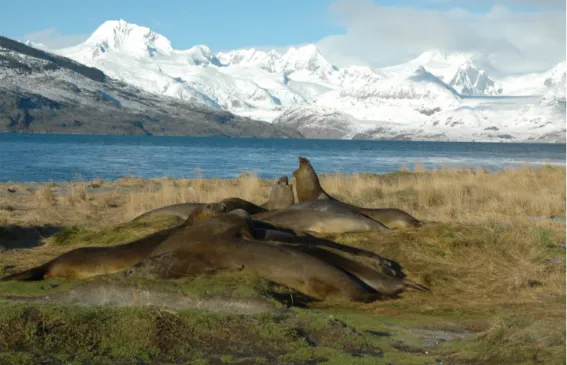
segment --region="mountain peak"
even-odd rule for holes
[[[128,22],[122,19],[106,21],[97,28],[87,40],[84,44],[96,48],[96,53],[92,56],[96,56],[109,51],[122,51],[137,56],[154,56],[157,54],[170,54],[173,50],[170,41],[165,37],[160,34],[154,32],[149,28]]]
[[[184,52],[203,54],[202,55],[210,56],[212,55],[212,51],[208,46],[204,45],[195,45]]]
[[[290,47],[283,55],[274,50],[266,52],[254,48],[237,50],[224,53],[220,52],[216,55],[222,65],[237,65],[242,67],[251,66],[256,66],[264,69],[270,72],[276,72],[293,73],[299,71],[306,71],[320,76],[325,79],[331,73],[335,70],[334,66],[329,63],[320,53],[317,47],[313,43],[298,47]]]
[[[446,53],[436,49],[435,49],[428,51],[424,52],[415,58],[413,61],[417,63],[424,63],[429,62],[432,60],[444,60],[448,59]]]
[[[461,64],[452,78],[449,82],[449,85],[459,92],[462,95],[498,95],[502,93],[502,89],[495,84],[494,80],[489,77],[486,71],[478,68],[469,60],[468,60]]]
[[[564,86],[566,82],[566,62],[562,61],[555,66],[549,71],[546,74],[547,77],[544,81],[544,85],[548,87],[553,86],[559,85],[559,86],[563,85]]]
[[[418,76],[421,75],[427,74],[428,72],[424,66],[423,65],[419,65],[413,72],[412,75]]]
[[[42,43],[38,42],[34,42],[30,40],[26,40],[24,43],[26,46],[31,47],[42,50],[47,51],[48,49],[48,47]]]
[[[218,58],[222,65],[226,66],[230,65],[244,67],[254,66],[262,68],[270,72],[275,72],[275,62],[281,58],[280,54],[274,50],[267,52],[253,48],[243,49],[217,53],[216,56]]]
[[[214,55],[212,51],[208,46],[204,45],[196,45],[184,51],[180,51],[179,53],[188,56],[194,65],[205,65],[212,64],[216,66],[222,65],[218,58]]]
[[[306,59],[311,59],[320,56],[320,54],[318,48],[313,44],[308,44],[306,45],[295,48],[296,47],[290,47],[286,53],[286,55],[293,56],[297,58]]]
[[[284,72],[294,71],[308,71],[312,73],[316,73],[324,79],[334,71],[337,69],[327,61],[320,53],[317,47],[313,44],[308,44],[297,48],[293,47],[289,48],[287,52],[281,57],[279,64],[279,69]]]
[[[456,64],[472,63],[473,60],[479,57],[476,53],[470,52],[451,52],[449,53],[436,49],[428,51],[421,54],[411,61],[410,62],[421,64],[426,64],[439,62],[442,63],[451,63]]]

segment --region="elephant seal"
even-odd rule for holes
[[[303,242],[297,243],[289,242],[281,243],[277,237],[272,237],[269,243],[256,239],[251,216],[243,210],[236,210],[191,227],[191,231],[185,231],[191,239],[185,239],[179,236],[168,239],[159,245],[149,257],[122,273],[126,276],[156,277],[160,279],[169,279],[186,277],[223,270],[231,270],[244,271],[276,283],[290,287],[314,298],[323,299],[337,295],[346,296],[349,300],[366,302],[378,299],[384,294],[394,295],[408,288],[416,288],[425,291],[422,287],[374,271],[370,268],[330,252],[307,245]],[[361,275],[364,279],[357,278],[355,272]]]
[[[300,156],[299,158],[299,167],[292,173],[296,180],[295,186],[298,200],[298,202],[314,200],[330,200],[339,201],[326,192],[322,187],[315,171],[308,159]],[[409,214],[401,210],[393,208],[364,208],[345,203],[361,213],[379,222],[392,229],[399,228],[416,228],[422,226],[421,222]]]
[[[165,215],[173,215],[179,217],[184,220],[193,212],[200,207],[211,203],[196,203],[183,203],[165,206],[144,213],[133,219],[131,222],[137,221],[141,219],[156,215],[164,214]],[[236,209],[243,209],[247,211],[251,214],[255,214],[267,211],[267,209],[240,198],[225,198],[216,203],[225,203],[228,212]]]
[[[172,215],[185,219],[194,211],[205,203],[181,203],[179,204],[175,204],[162,207],[146,212],[138,216],[131,220],[131,223],[148,217],[162,214],[167,215]]]
[[[239,198],[228,198],[220,201],[228,205],[228,211],[240,208],[245,210],[252,214],[273,210],[282,209],[292,205],[296,201],[294,200],[293,185],[289,185],[289,179],[287,175],[282,175],[272,187],[270,196],[268,201],[259,206],[255,204]],[[182,203],[165,206],[151,210],[140,215],[130,221],[133,222],[152,216],[163,214],[164,215],[173,215],[185,220],[192,211],[207,203],[200,203],[190,202],[188,203]]]
[[[280,244],[321,259],[330,264],[337,267],[361,280],[365,284],[379,293],[390,296],[395,296],[409,289],[426,292],[428,288],[408,280],[402,280],[393,276],[385,274],[357,261],[348,258],[324,248],[307,245],[300,245]]]
[[[262,204],[261,206],[271,211],[272,210],[283,209],[288,207],[294,204],[295,200],[293,190],[293,185],[289,185],[289,180],[287,175],[282,175],[272,187],[269,199],[266,203]]]
[[[276,283],[290,287],[314,298],[323,299],[337,295],[342,295],[353,301],[367,302],[378,299],[378,295],[369,291],[343,271],[317,258],[286,247],[280,247],[255,240],[252,233],[253,225],[249,215],[243,211],[235,211],[192,227],[189,240],[174,238],[163,242],[148,258],[125,271],[124,276],[149,276],[164,279],[171,279],[192,276],[204,273],[211,273],[221,270],[231,270],[244,271]]]
[[[18,280],[25,281],[34,281],[58,277],[63,278],[80,279],[119,272],[139,262],[151,254],[158,245],[169,237],[181,234],[193,225],[203,220],[218,216],[227,211],[227,206],[223,203],[213,203],[198,207],[189,215],[183,224],[150,235],[132,242],[115,246],[82,247],[67,252],[40,266],[18,273],[3,277],[0,281]]]
[[[389,231],[389,229],[381,223],[377,221],[365,216],[346,204],[339,201],[323,200],[314,200],[295,204],[283,210],[260,213],[253,215],[254,219],[273,224],[279,227],[283,227],[291,229],[297,232],[311,232],[323,234],[327,234],[363,232],[370,232],[374,231],[383,232]]]

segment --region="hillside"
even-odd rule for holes
[[[153,94],[110,77],[100,70],[26,45],[4,37],[0,38],[0,132],[119,134],[213,136],[232,136],[303,138],[298,132],[292,129],[233,115],[229,112],[208,107],[190,100],[181,100]]]

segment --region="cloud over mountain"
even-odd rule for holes
[[[396,6],[382,6],[367,0],[340,0],[331,5],[330,10],[336,21],[346,29],[345,34],[331,35],[324,38],[317,43],[322,52],[332,63],[342,66],[355,62],[376,67],[404,62],[428,50],[435,49],[446,52],[479,52],[487,55],[491,63],[503,72],[508,73],[538,71],[548,69],[565,58],[565,11],[554,8],[543,8],[536,11],[519,11],[500,5],[495,5],[486,12],[473,12],[456,7],[447,10],[420,9],[412,7]],[[547,2],[555,4],[555,0]]]

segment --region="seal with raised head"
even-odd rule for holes
[[[292,173],[296,180],[295,185],[298,202],[314,200],[332,200],[339,201],[324,190],[321,185],[318,177],[310,162],[307,158],[299,156],[299,167]],[[383,224],[391,229],[400,228],[415,228],[421,226],[421,222],[409,214],[399,209],[391,208],[365,208],[345,203],[361,213]]]
[[[27,281],[33,281],[59,277],[60,278],[80,279],[119,272],[130,267],[144,259],[150,254],[167,238],[178,235],[184,235],[184,231],[198,222],[224,214],[227,210],[227,206],[223,203],[213,203],[203,205],[194,210],[181,225],[158,232],[132,242],[115,246],[105,246],[83,247],[66,252],[42,265],[25,271],[4,277],[0,281],[18,280]]]
[[[222,270],[242,270],[279,284],[287,286],[315,298],[324,299],[330,296],[342,295],[353,301],[370,301],[380,298],[382,294],[394,295],[408,288],[426,291],[418,285],[412,286],[409,282],[382,274],[368,267],[331,252],[308,244],[300,236],[301,242],[290,240],[279,242],[280,238],[268,234],[270,242],[261,241],[256,238],[250,214],[242,210],[236,210],[227,214],[201,223],[192,227],[187,240],[180,236],[172,237],[160,244],[148,258],[125,271],[125,276],[148,276],[161,279],[188,277],[204,273],[211,273]],[[364,278],[357,278],[356,273]]]
[[[287,175],[282,175],[272,187],[269,199],[266,203],[262,204],[261,206],[271,211],[272,210],[284,209],[294,204],[295,200],[293,190],[293,185],[289,184],[289,180]]]

